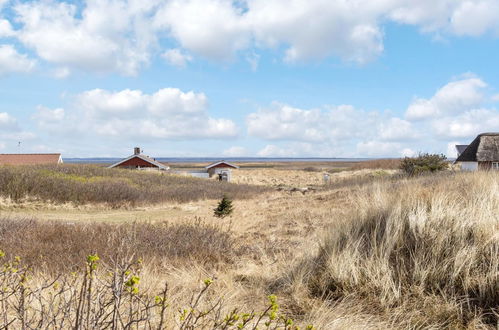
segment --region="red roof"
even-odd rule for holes
[[[61,154],[57,153],[51,154],[0,154],[0,165],[27,165],[48,164],[57,164],[62,162]]]

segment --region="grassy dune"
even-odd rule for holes
[[[11,327],[19,327],[23,321],[32,326],[66,327],[78,323],[80,328],[103,327],[123,319],[122,328],[129,322],[138,327],[234,329],[242,322],[245,329],[252,329],[257,322],[262,329],[267,321],[272,327],[294,329],[295,325],[304,328],[312,324],[318,329],[370,328],[374,329],[429,328],[495,329],[499,323],[499,175],[491,172],[446,174],[407,179],[381,176],[363,180],[351,180],[349,185],[340,185],[306,194],[267,190],[236,201],[234,216],[221,220],[212,218],[210,201],[198,201],[197,219],[179,215],[152,223],[144,221],[122,224],[15,219],[3,218],[0,222],[0,249],[6,253],[2,260],[17,270],[17,274],[6,268],[0,274],[0,282],[10,295],[0,294],[0,307],[9,318],[0,319],[0,327],[11,321]],[[87,255],[99,255],[99,261],[85,260]],[[20,314],[21,296],[25,304]]]

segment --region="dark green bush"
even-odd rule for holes
[[[216,217],[223,218],[230,215],[233,211],[232,199],[229,199],[225,194],[222,199],[214,210],[214,214]]]
[[[448,164],[446,160],[446,156],[442,154],[436,154],[422,153],[415,157],[406,157],[401,161],[400,168],[407,174],[411,176],[418,175],[426,173],[431,173],[440,171],[444,170],[448,168]]]

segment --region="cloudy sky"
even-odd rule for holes
[[[499,131],[499,0],[136,0],[40,1],[0,0],[0,152],[62,152],[64,157],[127,156],[134,146],[141,146],[147,154],[158,157],[189,156],[340,157],[381,157],[411,155],[420,152],[437,152],[452,155],[454,143],[468,143],[478,132]]]

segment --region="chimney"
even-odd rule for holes
[[[134,155],[136,155],[140,154],[140,148],[139,147],[135,147],[134,150]]]

